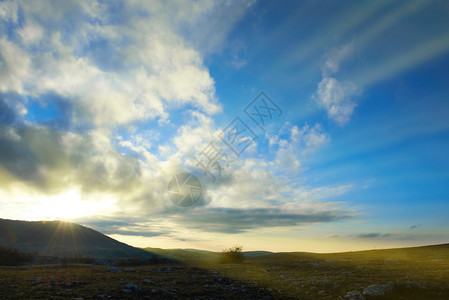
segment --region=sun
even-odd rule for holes
[[[79,191],[75,189],[63,193],[45,198],[41,200],[41,204],[40,213],[44,219],[54,219],[65,220],[67,221],[96,213],[95,204],[88,201],[83,201],[81,195]]]
[[[72,221],[79,218],[101,214],[114,207],[115,200],[111,197],[106,195],[87,195],[78,188],[70,188],[63,192],[50,195],[41,194],[28,190],[16,189],[12,193],[14,197],[15,201],[14,207],[10,207],[6,206],[4,213],[6,218],[10,214],[15,219],[34,220],[38,221],[43,220],[51,220]]]

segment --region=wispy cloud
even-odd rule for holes
[[[350,82],[340,83],[335,77],[343,60],[348,58],[352,51],[352,44],[348,44],[339,48],[335,48],[327,55],[327,59],[322,67],[322,79],[318,86],[316,93],[313,97],[317,103],[327,111],[328,118],[334,121],[341,126],[348,123],[357,105],[353,100],[353,99],[359,92],[356,86]]]
[[[381,238],[390,237],[391,235],[391,233],[362,233],[357,235],[358,238],[362,238],[366,239],[371,238]]]
[[[416,229],[422,226],[422,224],[418,224],[410,226],[409,230],[410,229]]]

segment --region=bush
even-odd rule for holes
[[[122,267],[127,266],[139,266],[148,265],[163,264],[167,264],[175,262],[171,260],[166,258],[155,255],[153,255],[149,257],[138,257],[122,258],[117,261],[113,262],[114,265]]]
[[[65,265],[72,264],[93,264],[95,263],[95,259],[91,257],[86,257],[79,254],[78,254],[73,257],[63,257],[59,258],[59,264]]]
[[[0,247],[0,265],[7,266],[18,266],[32,261],[33,259],[32,255],[23,253],[15,249],[6,248]]]
[[[244,260],[244,255],[242,252],[243,247],[241,246],[234,246],[230,248],[222,251],[222,252],[219,259],[219,263],[223,264],[228,263],[242,263]]]

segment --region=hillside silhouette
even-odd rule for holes
[[[4,247],[16,249],[23,252],[34,253],[51,256],[66,257],[81,256],[101,258],[134,257],[147,257],[153,255],[146,251],[133,247],[113,239],[99,232],[87,227],[74,223],[59,221],[23,221],[0,219],[0,247]]]

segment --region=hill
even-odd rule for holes
[[[143,249],[149,252],[161,255],[165,257],[177,260],[184,261],[213,262],[217,262],[219,260],[221,252],[216,252],[204,250],[192,249],[170,249],[152,248],[148,247]],[[275,253],[267,251],[243,251],[244,256],[247,258],[260,257],[272,255]]]
[[[147,257],[152,255],[147,252],[120,242],[90,228],[74,223],[58,221],[35,221],[35,222],[0,219],[0,246],[16,249],[20,251],[33,253],[37,252],[43,255],[63,257],[84,256],[100,258],[139,257]]]

